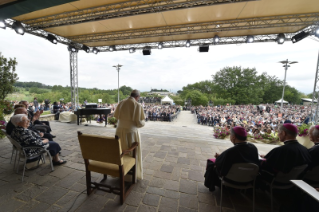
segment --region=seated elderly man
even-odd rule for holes
[[[302,146],[296,139],[298,132],[298,128],[294,125],[290,123],[286,123],[279,127],[278,136],[280,141],[284,142],[284,145],[273,149],[265,156],[261,156],[266,159],[261,163],[261,169],[269,172],[274,174],[280,172],[286,173],[290,172],[292,168],[306,164],[308,164],[311,162],[311,158],[306,147]]]
[[[47,148],[53,158],[53,164],[56,165],[61,165],[65,163],[66,163],[66,161],[59,158],[59,152],[61,149],[58,143],[54,142],[55,141],[50,141],[47,139],[43,139],[36,133],[35,132],[28,129],[29,124],[29,120],[26,114],[17,114],[17,115],[12,116],[11,121],[15,127],[12,132],[11,135],[12,138],[21,144],[21,146],[31,146],[33,145],[38,146],[42,146],[45,144],[49,143],[49,147]],[[36,149],[32,149],[27,151],[26,153],[31,155],[35,153]]]
[[[230,129],[230,139],[234,146],[228,149],[221,154],[220,155],[216,153],[215,158],[217,159],[209,159],[207,162],[207,167],[205,175],[205,186],[209,188],[210,191],[214,191],[216,186],[220,187],[221,183],[219,177],[220,176],[226,176],[233,164],[238,163],[253,163],[259,166],[259,161],[258,150],[253,144],[246,142],[247,138],[247,134],[246,130],[242,127],[234,127]]]
[[[311,161],[312,160],[309,166],[309,169],[311,169],[316,166],[319,166],[319,125],[315,125],[317,126],[312,126],[309,131],[309,136],[310,140],[314,143],[314,146],[312,148],[308,149],[308,151],[311,157]],[[318,178],[319,180],[319,175]]]

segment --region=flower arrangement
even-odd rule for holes
[[[254,134],[254,139],[258,140],[262,140],[263,138],[261,134]]]
[[[221,128],[215,127],[214,132],[214,137],[220,139],[224,139],[226,136],[230,135],[230,132],[223,128]]]
[[[303,123],[302,125],[298,127],[298,132],[299,130],[298,135],[301,137],[308,136],[308,132],[311,126],[311,124],[307,124]]]
[[[115,125],[117,123],[117,119],[114,117],[109,117],[108,119],[108,123],[112,125]]]

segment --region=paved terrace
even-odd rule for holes
[[[184,110],[175,121],[170,123],[164,122],[147,122],[145,127],[141,129],[143,157],[144,180],[138,182],[123,206],[119,205],[119,196],[101,191],[97,191],[90,196],[86,195],[84,164],[78,143],[76,131],[80,130],[84,133],[108,136],[114,136],[115,130],[111,125],[105,128],[103,124],[92,123],[87,126],[55,122],[51,122],[53,134],[57,135],[56,141],[62,146],[62,157],[68,161],[64,166],[56,166],[54,172],[50,172],[50,167],[48,162],[33,170],[27,170],[23,184],[21,180],[21,174],[16,174],[10,161],[12,147],[7,138],[0,140],[0,211],[107,211],[111,212],[120,211],[141,212],[145,211],[154,212],[159,211],[168,212],[172,211],[187,212],[199,211],[204,212],[219,211],[220,192],[218,188],[213,194],[203,185],[206,162],[207,158],[211,158],[217,152],[221,152],[231,146],[231,141],[213,139],[213,128],[196,124],[195,116]],[[235,190],[226,189],[223,200],[223,211],[252,211],[251,192],[247,192],[248,198]],[[256,201],[257,205],[256,211],[269,211],[270,198],[258,192]],[[262,155],[275,147],[272,145],[256,145]],[[100,174],[92,173],[93,180],[103,178]],[[107,180],[114,181],[114,179]]]

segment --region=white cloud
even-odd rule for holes
[[[102,89],[117,89],[118,77],[117,72],[113,66],[119,64],[123,65],[120,71],[120,86],[125,85],[145,91],[155,88],[163,88],[174,91],[180,90],[183,86],[203,80],[211,79],[212,74],[227,66],[255,67],[259,73],[266,72],[270,75],[275,75],[280,79],[284,79],[284,69],[278,61],[288,59],[300,62],[291,66],[287,73],[287,83],[305,93],[312,93],[317,61],[319,43],[310,39],[306,39],[295,44],[288,42],[282,45],[272,43],[210,46],[210,53],[197,53],[197,47],[153,50],[151,56],[143,56],[140,50],[131,55],[127,51],[107,53],[91,54],[80,51],[78,55],[79,79],[79,86],[91,88],[96,87]],[[21,81],[36,81],[51,85],[70,85],[69,60],[69,54],[65,45],[59,44],[55,45],[46,40],[27,34],[23,36],[16,34],[12,29],[0,30],[0,50],[5,57],[16,57],[18,62],[17,72]]]

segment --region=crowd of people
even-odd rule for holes
[[[177,115],[180,111],[180,106],[170,105],[157,105],[151,104],[149,105],[142,105],[144,110],[145,116],[146,121],[150,120],[151,121],[172,121]]]
[[[246,131],[250,134],[263,133],[274,134],[278,133],[278,125],[285,123],[292,123],[296,125],[300,125],[303,123],[309,123],[310,106],[290,105],[284,105],[282,113],[280,110],[280,105],[268,104],[266,105],[241,105],[205,107],[200,106],[198,107],[190,107],[191,112],[195,114],[197,119],[198,124],[206,125],[214,127],[216,126],[229,129],[235,126],[240,126],[244,127]]]

